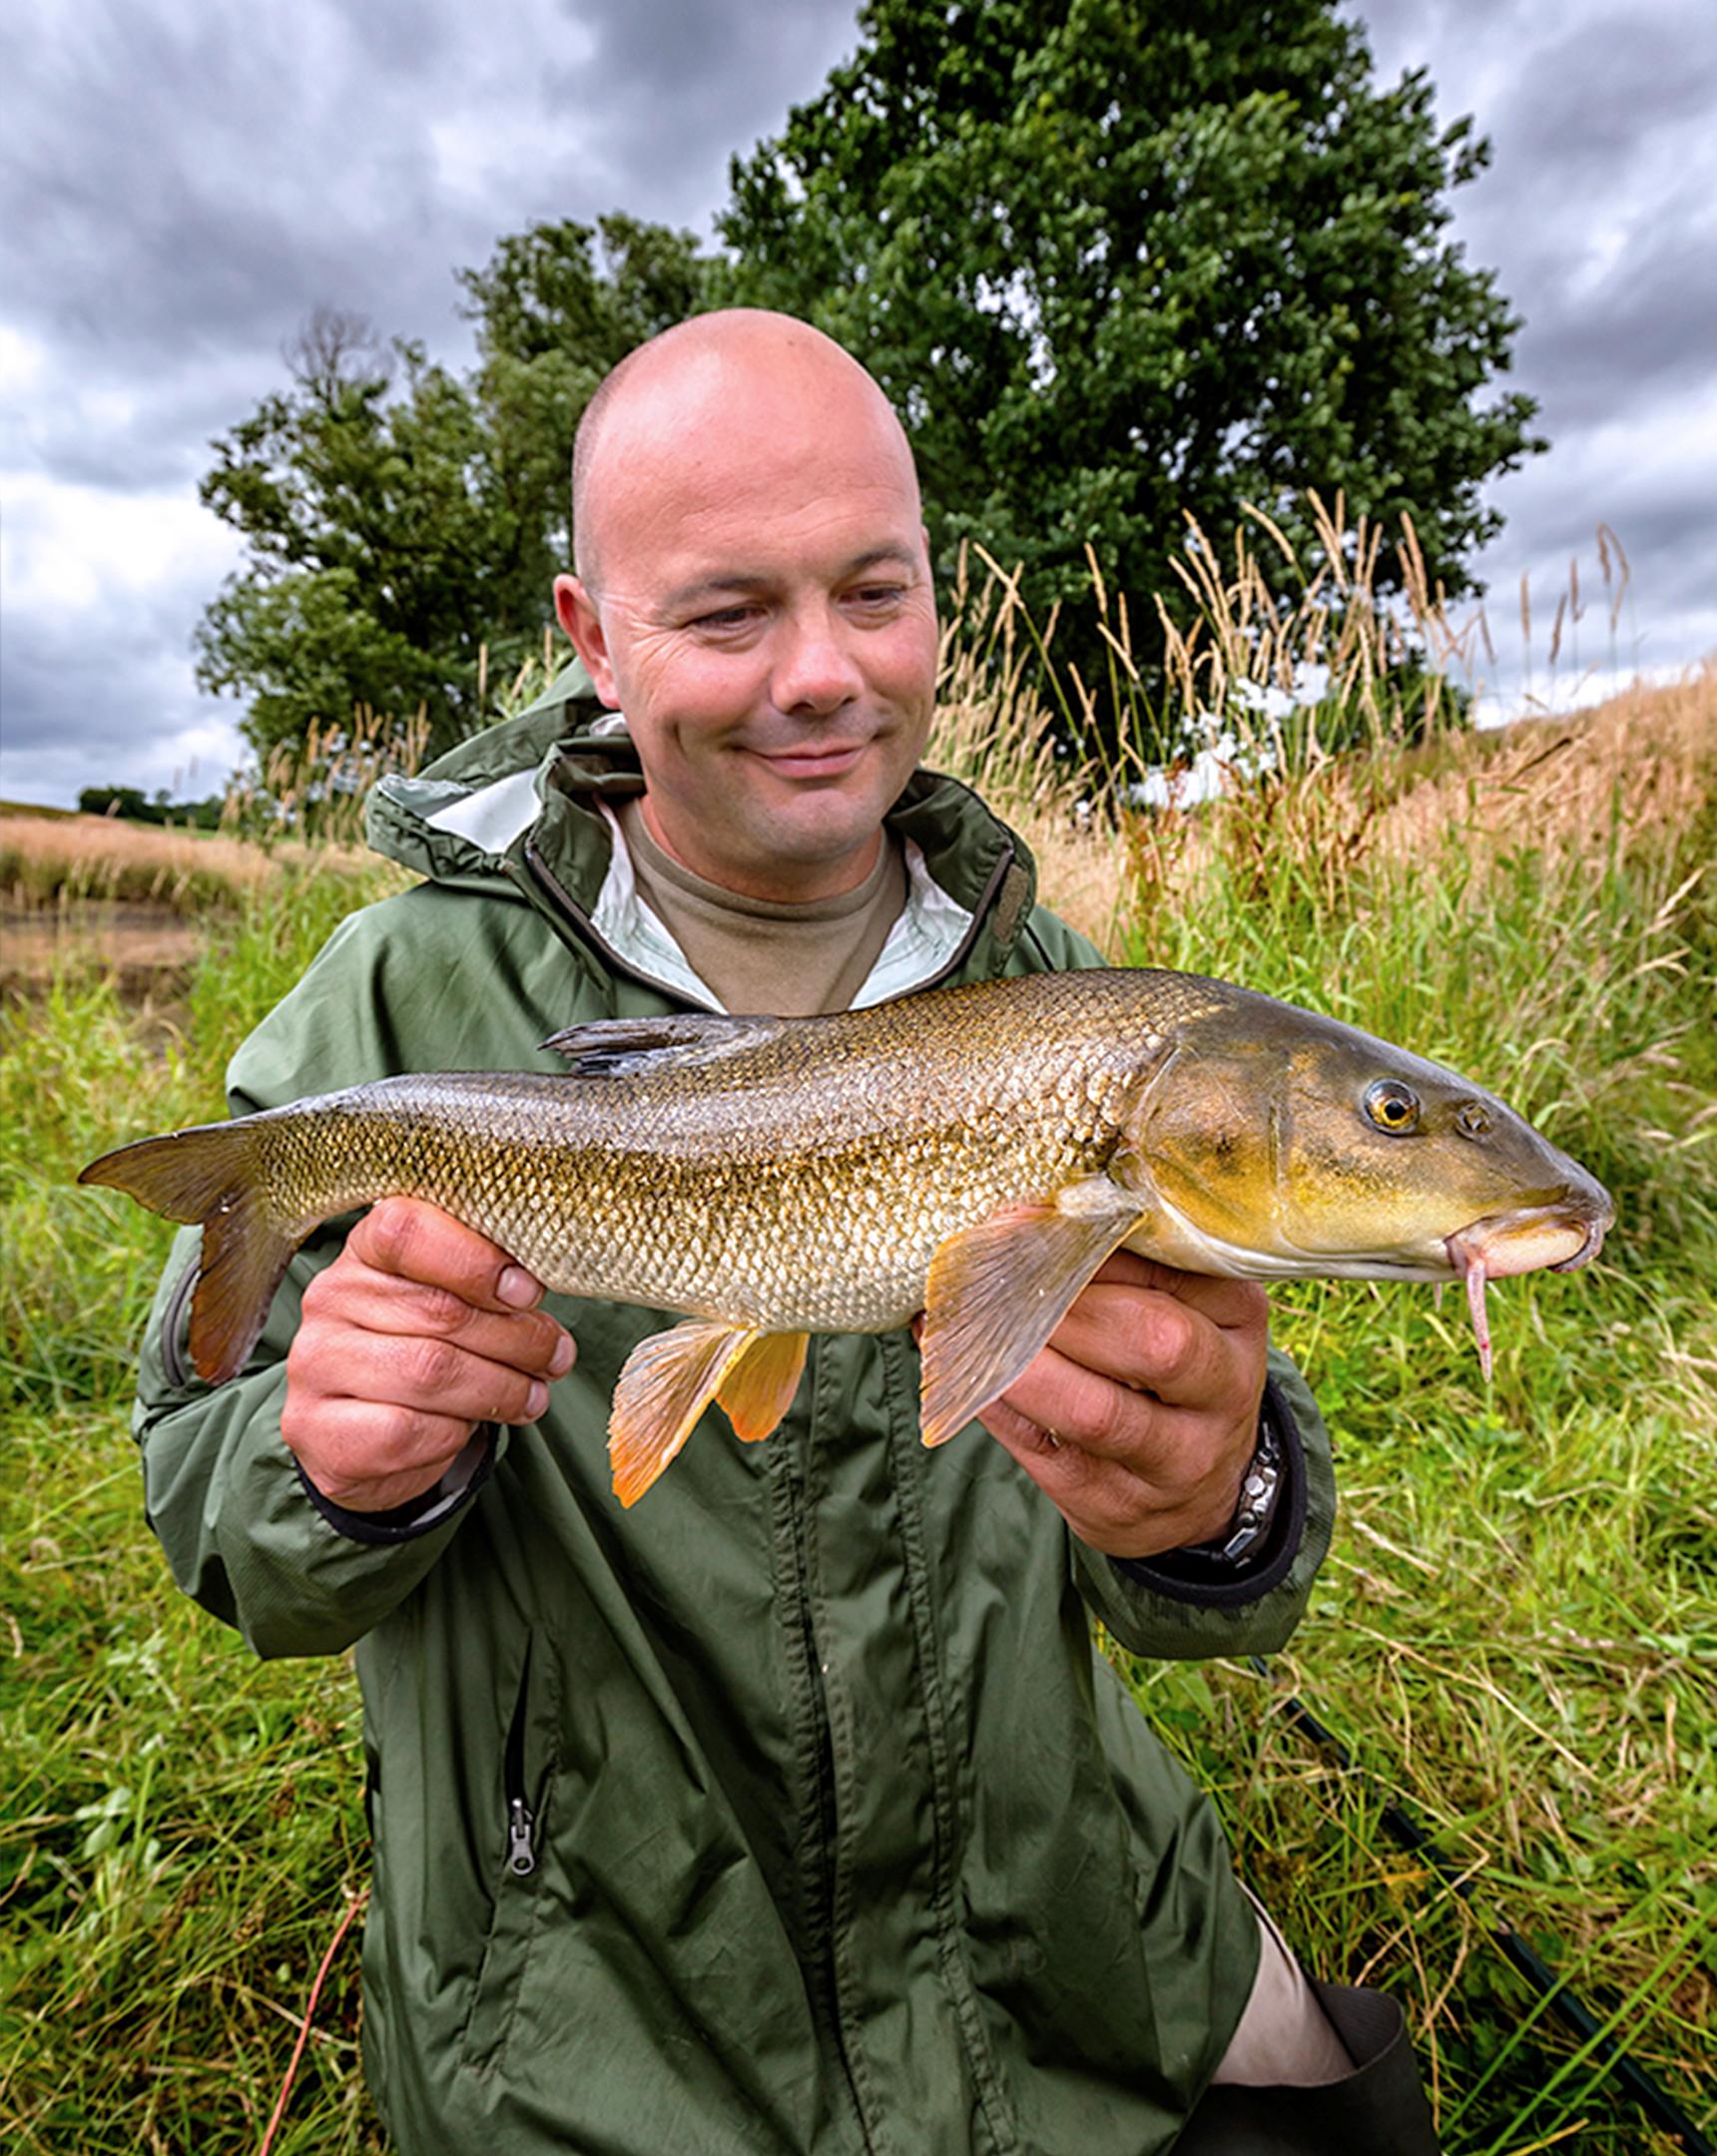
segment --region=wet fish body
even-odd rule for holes
[[[609,1438],[618,1493],[632,1503],[660,1473],[713,1397],[745,1438],[765,1437],[792,1403],[810,1334],[890,1331],[923,1310],[923,1438],[939,1443],[1014,1381],[1106,1256],[1123,1247],[1188,1270],[1249,1277],[1464,1278],[1482,1352],[1487,1278],[1590,1260],[1614,1214],[1602,1187],[1494,1097],[1444,1069],[1339,1023],[1224,982],[1140,968],[1049,974],[932,991],[859,1011],[800,1020],[703,1016],[597,1022],[554,1036],[569,1072],[402,1076],[118,1149],[82,1172],[205,1232],[190,1344],[198,1373],[218,1384],[244,1366],[292,1251],[321,1220],[398,1192],[429,1200],[494,1241],[553,1290],[690,1314],[634,1351],[617,1388]]]

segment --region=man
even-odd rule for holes
[[[1141,1653],[1212,1654],[1278,1646],[1299,1617],[1334,1514],[1326,1444],[1304,1384],[1267,1354],[1263,1292],[1115,1258],[1009,1393],[934,1455],[918,1444],[911,1337],[817,1340],[791,1416],[764,1446],[739,1446],[714,1414],[643,1502],[622,1512],[609,1491],[602,1430],[620,1362],[663,1316],[594,1302],[555,1306],[505,1253],[424,1205],[396,1199],[305,1247],[248,1371],[213,1394],[187,1375],[182,1338],[195,1238],[175,1252],[146,1348],[140,1415],[150,1509],[183,1584],[270,1654],[358,1650],[376,1874],[365,1945],[366,2065],[381,2111],[405,2151],[905,2152],[1168,2150],[1218,2077],[1185,2146],[1277,2146],[1222,2137],[1314,2104],[1303,2148],[1432,2148],[1398,2015],[1366,1994],[1328,1995],[1345,2042],[1232,1877],[1218,1828],[1090,1648],[1089,1612]],[[937,631],[911,455],[864,370],[802,322],[740,310],[684,323],[624,361],[586,414],[573,475],[579,576],[557,581],[556,606],[587,671],[418,779],[378,789],[371,835],[427,880],[348,922],[232,1068],[241,1111],[400,1069],[552,1068],[540,1040],[565,1023],[694,1007],[812,1012],[953,980],[1090,963],[1096,954],[1035,904],[1023,848],[966,791],[916,770],[932,707]],[[1406,2138],[1353,2138],[1351,2120],[1419,2104]]]

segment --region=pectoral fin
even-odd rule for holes
[[[691,1320],[641,1343],[626,1360],[617,1385],[609,1424],[609,1449],[615,1493],[627,1508],[648,1490],[679,1451],[704,1408],[719,1398],[741,1436],[753,1441],[767,1436],[790,1406],[807,1350],[805,1335],[766,1335],[755,1329]]]
[[[1099,1266],[1124,1241],[1140,1219],[1140,1200],[1103,1176],[1068,1185],[1053,1201],[1009,1207],[978,1226],[955,1233],[938,1248],[928,1269],[922,1350],[921,1419],[924,1444],[942,1443],[1010,1385],[1035,1357]]]

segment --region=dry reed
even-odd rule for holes
[[[267,855],[244,839],[86,814],[50,818],[21,813],[0,817],[0,884],[9,902],[29,908],[86,899],[152,904],[188,914],[210,905],[235,904],[243,892],[259,888],[275,870]]]
[[[978,640],[964,634],[972,609],[963,553],[947,629],[944,633],[936,712],[924,763],[972,787],[1024,840],[1037,863],[1040,890],[1062,918],[1106,952],[1114,947],[1122,910],[1120,857],[1107,781],[1095,767],[1057,743],[1052,715],[1033,683],[1034,647],[1015,588],[1007,582],[984,598],[990,633]]]
[[[373,786],[386,775],[416,773],[431,732],[424,708],[404,723],[361,703],[345,725],[311,725],[304,739],[282,742],[266,758],[261,769],[236,780],[222,819],[273,845],[283,839],[308,840],[320,845],[355,849],[363,846],[364,805]]]

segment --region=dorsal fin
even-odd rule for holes
[[[707,1065],[769,1041],[782,1031],[787,1022],[777,1017],[690,1013],[651,1019],[616,1019],[592,1021],[559,1031],[540,1044],[566,1058],[575,1076],[586,1078],[617,1077],[661,1070]]]

